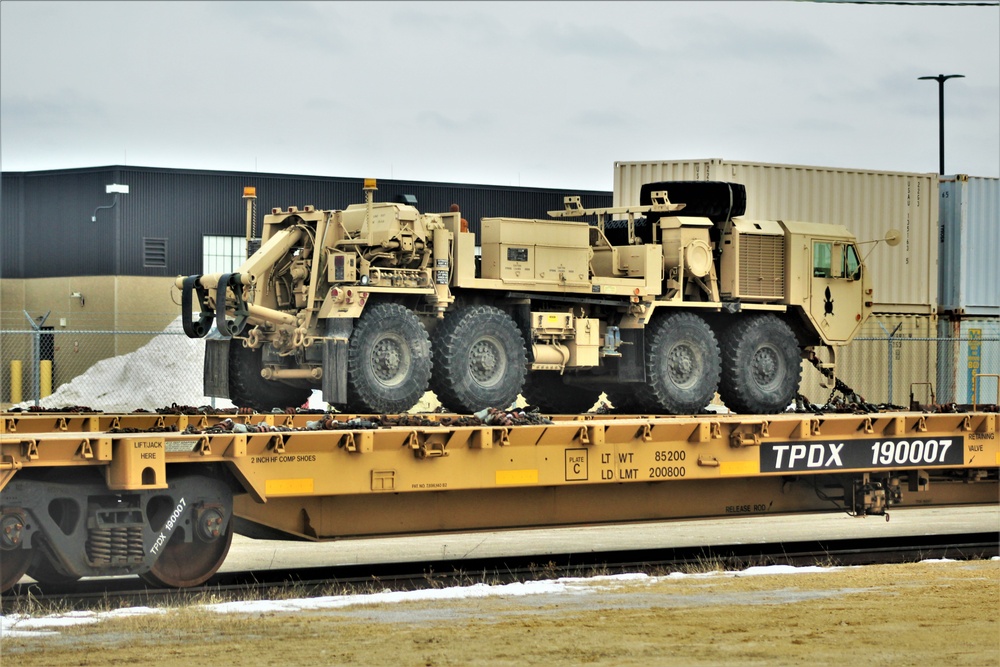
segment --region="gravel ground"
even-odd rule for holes
[[[822,664],[962,665],[990,667],[1000,666],[1000,560],[986,561],[947,561],[827,569],[769,570],[662,577],[604,578],[551,583],[528,595],[522,588],[435,591],[419,599],[381,594],[366,598],[244,603],[187,607],[158,613],[105,615],[95,624],[48,628],[53,634],[19,636],[33,621],[8,617],[0,651],[0,665],[147,665],[238,664],[242,666],[301,665],[445,666],[450,665],[785,665]]]

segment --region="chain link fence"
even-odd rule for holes
[[[186,338],[179,319],[161,331],[31,330],[0,330],[0,403],[4,409],[37,405],[48,408],[82,406],[108,412],[151,410],[176,405],[231,407],[229,401],[203,396],[204,341]],[[1000,374],[1000,319],[953,323],[929,318],[891,317],[870,319],[857,339],[838,355],[838,376],[869,402],[909,406],[911,392],[919,403],[998,403],[997,378],[980,377],[977,397],[972,395],[976,374]],[[818,371],[804,363],[802,392],[812,403],[823,404],[829,399],[831,389],[820,387]]]
[[[998,402],[996,378],[976,376],[1000,373],[1000,318],[954,321],[924,316],[884,316],[874,315],[864,326],[852,343],[838,353],[837,376],[870,403],[909,407],[911,397],[919,403],[994,404]],[[821,387],[819,373],[808,364],[803,364],[802,392],[812,403],[825,404],[832,391]]]
[[[44,329],[0,330],[0,401],[4,409],[38,406],[51,408],[80,406],[108,412],[131,411],[137,409],[152,410],[174,404],[183,405],[229,407],[232,403],[203,396],[202,379],[205,341],[186,338],[179,319],[161,331],[139,330],[108,331]]]

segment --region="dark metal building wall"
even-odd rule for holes
[[[0,229],[0,277],[8,275],[19,275],[23,269],[21,255],[22,243],[24,179],[21,174],[0,177],[0,215],[3,221],[3,225]]]
[[[0,277],[19,278],[95,275],[169,276],[201,272],[203,235],[244,236],[245,230],[244,185],[257,187],[257,225],[272,208],[313,205],[320,209],[339,209],[364,201],[363,178],[325,177],[114,166],[97,168],[4,174]],[[423,212],[446,212],[452,203],[458,203],[472,230],[478,234],[480,218],[497,216],[547,219],[546,211],[563,208],[562,197],[568,194],[582,194],[584,206],[611,206],[611,192],[379,180],[375,201],[399,201],[402,195],[415,195],[417,208]],[[167,267],[146,267],[143,261],[143,243],[145,238],[166,239]],[[119,196],[116,208],[99,210],[97,223],[90,222],[95,207],[111,205],[115,196],[104,192],[108,183],[128,184],[130,193]]]
[[[113,228],[112,220],[121,210],[99,211],[97,224],[91,221],[95,207],[112,202],[111,196],[104,194],[105,185],[115,181],[115,169],[63,172],[30,172],[17,175],[9,181],[12,186],[19,179],[21,192],[16,195],[19,211],[9,220],[7,216],[8,177],[4,176],[4,216],[0,233],[4,238],[4,255],[12,254],[18,259],[10,265],[5,261],[2,269],[2,277],[32,278],[53,276],[114,274],[113,236],[109,237],[106,232]],[[10,238],[17,248],[6,248]]]

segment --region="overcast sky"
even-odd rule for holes
[[[128,165],[611,190],[614,162],[710,158],[932,173],[938,170],[938,84],[919,75],[965,74],[946,84],[947,173],[1000,176],[1000,6],[869,5],[823,2],[34,2],[4,0],[0,5],[0,159],[4,172],[124,164]]]

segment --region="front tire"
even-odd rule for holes
[[[351,335],[348,350],[348,410],[358,412],[383,413],[400,413],[414,406],[426,391],[431,371],[431,354],[428,334],[415,314],[400,304],[384,303],[369,307],[358,321]]]
[[[773,315],[762,315],[735,323],[722,334],[722,353],[723,381],[719,394],[727,406],[736,413],[751,414],[771,414],[785,411],[795,398],[801,378],[801,353],[795,334],[787,323]]]
[[[521,391],[526,369],[526,352],[523,338],[514,320],[502,310],[489,306],[470,306],[448,314],[435,331],[433,350],[434,360],[431,388],[445,407],[459,413],[472,413],[488,407],[506,408],[514,402]]]
[[[705,320],[693,313],[678,312],[669,314],[656,320],[647,332],[646,343],[646,374],[652,401],[656,407],[670,414],[689,414],[701,412],[711,401],[718,388],[720,373],[720,351],[715,335]]]
[[[262,350],[245,347],[239,339],[232,339],[229,344],[228,368],[229,378],[229,398],[237,407],[253,409],[258,412],[269,412],[276,408],[283,410],[290,407],[300,407],[309,399],[312,389],[296,387],[265,379],[260,375],[263,367]]]

